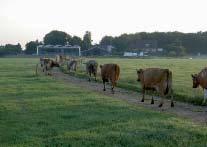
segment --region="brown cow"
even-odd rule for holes
[[[48,64],[50,60],[49,58],[45,58],[44,56],[44,58],[40,57],[40,64],[42,68],[43,73],[45,69],[46,68],[44,68],[46,64]]]
[[[201,70],[202,71],[197,74],[192,75],[194,74],[190,75],[192,76],[193,84],[193,88],[195,88],[199,87],[199,85],[203,88],[204,92],[204,96],[203,103],[204,105],[207,101],[207,68],[205,68]]]
[[[41,67],[43,67],[45,63],[46,65],[48,63],[50,59],[48,58],[42,57],[44,58],[40,57],[40,61]]]
[[[47,64],[46,63],[44,67],[46,72],[45,73],[45,74],[49,75],[53,75],[51,73],[52,68],[55,67],[60,67],[59,63],[51,59],[50,59],[48,63]],[[50,72],[49,73],[49,71],[50,71]]]
[[[66,56],[62,55],[56,55],[55,60],[55,61],[59,63],[60,65],[64,63],[66,59]]]
[[[163,103],[163,97],[168,94],[171,94],[171,107],[173,107],[174,106],[172,92],[172,72],[167,69],[153,68],[148,68],[146,69],[141,69],[137,70],[138,79],[136,80],[141,82],[143,98],[142,98],[141,102],[144,102],[145,94],[145,90],[151,90],[156,91],[160,94],[161,98],[161,103],[160,101],[159,107],[162,107]],[[151,104],[154,104],[154,100],[152,96]]]
[[[93,74],[95,78],[95,81],[98,81],[96,79],[98,67],[98,63],[94,60],[88,60],[90,61],[86,62],[86,71],[88,75],[89,73],[89,81],[91,81],[91,74]]]
[[[72,61],[68,61],[67,64],[67,68],[69,71],[70,73],[70,70],[76,71],[77,70],[78,62],[79,61],[73,60]]]
[[[114,92],[114,88],[118,79],[119,79],[120,71],[120,67],[116,64],[103,64],[105,65],[100,65],[101,71],[101,75],[104,87],[103,91],[107,90],[106,89],[105,86],[105,82],[108,82],[110,79],[111,85],[111,90],[113,94]]]

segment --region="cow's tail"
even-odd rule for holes
[[[165,93],[165,95],[169,93],[172,88],[172,72],[168,70],[166,71],[167,77],[167,85],[164,95]]]
[[[115,79],[116,81],[119,80],[120,70],[120,68],[116,63],[115,68]]]

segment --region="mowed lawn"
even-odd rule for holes
[[[0,61],[0,146],[76,146],[147,146],[159,146],[168,147],[172,146],[189,147],[202,147],[207,146],[207,127],[192,123],[190,120],[179,118],[173,115],[151,111],[134,105],[127,104],[126,102],[92,92],[76,87],[69,83],[65,83],[55,80],[51,77],[42,76],[36,77],[34,74],[35,64],[39,61],[36,59],[22,58],[1,58]],[[137,62],[134,67],[136,69],[139,64]],[[131,68],[129,75],[133,73]],[[130,75],[129,78],[133,79]],[[122,71],[123,73],[128,71]]]
[[[124,88],[132,90],[141,92],[141,90],[140,83],[137,82],[137,78],[136,69],[153,67],[164,68],[170,69],[173,73],[173,85],[174,95],[175,99],[186,102],[188,102],[196,104],[202,104],[203,96],[203,92],[201,88],[195,89],[192,88],[192,79],[191,74],[194,74],[199,72],[205,67],[207,67],[207,59],[153,59],[134,59],[118,58],[112,59],[114,58],[98,58],[95,60],[97,60],[99,64],[110,63],[115,63],[119,65],[120,65],[121,70],[120,79],[118,82],[118,86]],[[85,68],[83,65],[79,70],[79,76],[85,76]]]

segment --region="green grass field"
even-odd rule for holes
[[[177,117],[173,115],[151,111],[134,105],[127,104],[126,102],[85,90],[81,89],[70,84],[66,84],[60,81],[55,81],[52,77],[40,76],[36,77],[34,74],[35,63],[37,63],[38,59],[4,58],[0,60],[0,138],[0,146],[88,146],[160,146],[167,147],[173,146],[190,147],[188,146],[198,147],[207,146],[207,127],[203,126],[197,125],[188,120]],[[125,71],[122,66],[122,74],[127,73],[126,79],[122,75],[120,83],[126,81],[133,85],[138,85],[134,82],[136,78],[131,68]],[[145,67],[146,65],[140,64],[141,60],[137,60],[133,65],[128,64],[135,69],[139,67]],[[133,62],[132,60],[120,60],[120,65],[122,62],[125,69],[127,66],[126,61]],[[118,60],[105,60],[99,59],[103,62],[115,62]],[[157,63],[155,61],[146,64]],[[178,61],[172,63],[173,65],[177,63]],[[164,63],[159,61],[159,64]],[[197,61],[202,63],[204,61]]]
[[[100,63],[98,64],[111,63],[116,63],[120,65],[121,71],[120,79],[118,83],[118,86],[123,88],[141,92],[140,82],[139,84],[136,80],[137,78],[136,69],[153,67],[166,68],[170,69],[173,73],[173,82],[174,98],[177,100],[191,103],[195,104],[200,105],[202,104],[203,96],[203,92],[201,88],[197,89],[197,90],[192,88],[192,81],[191,74],[197,73],[201,71],[201,69],[202,69],[207,66],[207,59],[192,59],[194,60],[186,59],[129,59],[121,58],[123,59],[118,58],[112,59],[114,58],[99,58],[96,60]],[[85,67],[83,65],[76,74],[76,76],[85,77],[86,77],[85,71]],[[99,80],[101,80],[100,77]]]

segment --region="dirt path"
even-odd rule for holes
[[[158,99],[155,99],[155,103],[154,105],[150,105],[151,99],[148,95],[144,103],[140,102],[141,100],[141,96],[139,93],[132,91],[126,90],[119,88],[115,88],[115,94],[112,94],[109,86],[105,87],[107,88],[105,92],[103,91],[103,87],[102,83],[93,82],[89,82],[85,79],[82,79],[74,77],[56,70],[57,71],[53,71],[53,77],[56,79],[61,80],[67,83],[71,83],[82,88],[83,88],[109,96],[118,99],[116,98],[121,99],[128,102],[129,103],[135,104],[142,107],[146,107],[153,110],[158,111],[162,111],[175,114],[176,115],[181,117],[188,118],[192,119],[192,121],[206,125],[207,125],[207,106],[197,106],[185,103],[179,102],[175,102],[175,107],[173,108],[170,107],[170,102],[169,100],[165,100],[163,107],[161,108],[158,107],[159,101]]]

